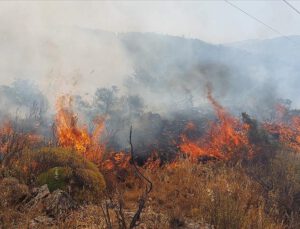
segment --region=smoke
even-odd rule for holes
[[[1,35],[0,50],[0,84],[8,85],[18,79],[30,81],[37,85],[42,92],[47,96],[51,105],[53,106],[57,97],[65,93],[87,95],[94,92],[97,87],[109,87],[112,85],[121,85],[124,78],[132,73],[132,67],[129,60],[124,54],[123,48],[120,43],[116,34],[75,27],[51,27],[46,23],[35,22],[32,18],[27,18],[28,15],[24,15],[24,21],[17,15],[19,20],[15,19],[10,24],[6,20],[10,11],[5,11],[0,17],[0,31]]]
[[[207,98],[207,85],[211,85],[213,97],[232,114],[238,116],[244,111],[259,120],[269,119],[279,99],[290,99],[295,108],[300,107],[299,91],[299,46],[292,45],[284,38],[263,41],[257,40],[220,45],[212,44],[245,39],[271,36],[270,32],[257,27],[256,21],[245,20],[245,15],[238,13],[224,2],[199,2],[150,2],[146,3],[128,2],[89,2],[1,3],[0,16],[0,121],[13,120],[23,130],[51,138],[53,133],[53,123],[55,119],[55,103],[59,96],[67,94],[73,96],[73,109],[80,126],[86,125],[92,134],[95,119],[100,116],[105,118],[105,134],[99,139],[105,142],[108,150],[128,151],[128,135],[131,124],[133,128],[133,140],[135,151],[144,156],[157,151],[162,160],[168,160],[177,153],[180,136],[190,120],[198,126],[196,137],[203,135],[211,120],[215,118],[213,109]],[[260,7],[253,7],[264,12],[263,22],[273,17],[275,11],[280,13],[285,10],[277,3],[267,4],[261,3]],[[297,24],[298,17],[287,17],[290,27]],[[289,37],[295,43],[300,43],[299,37]],[[286,25],[280,17],[275,17],[276,21]],[[184,38],[181,34],[190,37],[197,37],[202,39]],[[243,3],[249,8],[252,3]],[[289,105],[289,100],[280,100]],[[174,36],[161,34],[174,34]]]
[[[184,34],[212,41],[243,39],[242,35],[247,27],[247,33],[256,33],[258,29],[251,21],[243,20],[243,28],[231,28],[234,20],[233,10],[224,3],[192,2],[186,3],[112,3],[108,2],[94,3],[54,3],[48,2],[43,4],[33,3],[4,3],[0,9],[0,84],[8,85],[17,79],[29,80],[36,84],[49,101],[52,111],[57,97],[62,94],[78,94],[83,97],[91,99],[97,88],[116,86],[125,94],[141,96],[146,105],[146,109],[166,115],[181,110],[207,105],[205,84],[210,83],[214,89],[214,96],[222,103],[237,113],[241,110],[252,111],[273,103],[277,97],[292,99],[299,106],[297,87],[299,81],[297,63],[298,55],[287,56],[283,62],[281,54],[287,47],[289,52],[296,53],[297,48],[292,48],[285,43],[275,43],[263,50],[263,44],[254,49],[247,44],[222,46],[209,44],[196,39],[186,39],[180,37],[138,33],[126,33],[118,34],[89,28],[101,28],[112,31],[154,31],[171,34]],[[283,9],[280,4],[275,3],[271,6],[280,13]],[[262,56],[256,49],[266,52],[272,50],[279,52],[269,52],[267,56]],[[273,10],[264,14],[266,18],[273,18]],[[227,17],[215,17],[222,12]],[[241,20],[245,17],[238,14],[237,18]],[[265,7],[265,3],[261,3],[258,8]],[[198,8],[202,12],[199,16]]]
[[[12,116],[13,113],[15,117],[19,117],[24,118],[30,116],[35,109],[38,109],[38,114],[41,115],[47,112],[48,106],[47,98],[43,94],[37,87],[24,80],[14,81],[11,86],[0,86],[0,95],[1,99],[0,108],[1,106],[0,112],[0,116],[3,118]]]
[[[135,71],[134,75],[126,81],[126,86],[129,94],[137,94],[141,96],[147,105],[148,111],[154,111],[167,116],[171,114],[194,109],[208,109],[210,106],[206,98],[208,84],[212,85],[214,97],[222,104],[233,113],[238,114],[245,111],[260,118],[264,118],[265,113],[261,111],[272,108],[278,98],[286,95],[278,93],[279,85],[274,81],[277,77],[273,75],[275,66],[277,62],[269,63],[271,66],[262,61],[260,57],[238,49],[212,45],[198,40],[154,34],[126,33],[120,36],[126,48],[128,55],[132,60]],[[282,67],[278,66],[275,68],[279,69]]]
[[[296,92],[288,93],[282,88],[289,86],[289,79],[283,80],[286,68],[274,59],[269,58],[267,62],[264,57],[240,48],[214,45],[193,39],[148,33],[127,33],[117,34],[96,30],[69,27],[57,29],[32,29],[28,28],[18,31],[7,28],[7,37],[1,45],[3,51],[0,55],[6,55],[6,61],[1,62],[1,83],[9,84],[15,78],[29,80],[36,85],[49,102],[49,112],[53,114],[55,102],[58,96],[65,94],[79,96],[81,103],[79,109],[86,109],[85,113],[94,114],[98,111],[101,115],[105,113],[102,108],[94,111],[87,111],[99,106],[95,101],[101,99],[112,85],[116,85],[113,94],[118,90],[118,96],[124,99],[113,106],[120,107],[117,112],[126,113],[123,108],[134,110],[134,105],[129,106],[126,99],[137,97],[143,103],[136,103],[145,112],[157,113],[168,119],[176,117],[180,113],[186,113],[193,110],[203,111],[211,108],[206,98],[207,91],[206,87],[209,83],[213,88],[213,95],[222,104],[233,113],[238,115],[245,111],[263,120],[268,114],[268,110],[272,108],[279,98],[287,98],[293,100],[292,96]],[[292,64],[287,67],[295,78],[295,69]],[[102,95],[98,88],[108,88],[106,92]],[[277,79],[281,79],[281,83],[276,83]]]
[[[91,131],[93,120],[98,116],[105,116],[109,141],[108,146],[120,150],[128,147],[128,133],[130,125],[134,126],[134,143],[137,148],[150,150],[156,148],[167,151],[164,147],[171,142],[176,142],[187,121],[191,119],[197,121],[212,117],[213,111],[206,97],[208,84],[212,86],[214,98],[232,113],[238,116],[243,111],[259,119],[267,119],[270,112],[279,98],[287,98],[299,102],[297,90],[299,69],[297,61],[285,63],[289,60],[278,60],[269,53],[267,57],[246,46],[227,45],[214,45],[195,39],[149,33],[117,33],[71,26],[52,26],[46,21],[39,20],[42,16],[35,17],[23,11],[17,12],[16,19],[10,23],[6,21],[14,7],[0,15],[0,31],[1,35],[0,52],[0,92],[1,98],[0,109],[1,119],[18,116],[26,120],[31,119],[32,126],[37,122],[46,129],[51,127],[55,110],[55,101],[60,95],[67,94],[73,95],[75,99],[74,109],[82,123],[87,123]],[[35,12],[43,12],[40,8],[36,8]]]

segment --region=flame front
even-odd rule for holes
[[[295,115],[291,117],[290,117],[288,113],[288,109],[283,106],[279,104],[279,105],[276,106],[276,116],[274,121],[272,122],[267,122],[263,124],[263,127],[270,133],[274,136],[276,136],[280,142],[296,152],[300,152],[300,117],[299,115]]]
[[[190,158],[191,161],[197,161],[202,157],[209,157],[226,160],[241,156],[249,156],[253,155],[255,146],[250,143],[248,138],[249,126],[231,115],[213,98],[211,90],[208,90],[207,97],[211,104],[217,117],[216,121],[211,121],[209,127],[202,136],[197,135],[193,138],[189,138],[189,132],[193,132],[197,129],[197,125],[190,121],[186,126],[185,130],[180,136],[181,141],[179,145],[179,150]],[[123,152],[107,152],[104,157],[105,145],[99,142],[105,128],[105,118],[99,118],[95,120],[94,131],[90,134],[85,126],[79,126],[77,117],[72,110],[72,98],[68,96],[61,96],[57,103],[56,130],[59,146],[71,147],[106,170],[120,169],[127,168],[130,163],[130,154]],[[269,133],[278,136],[280,142],[295,150],[300,151],[300,116],[296,116],[285,118],[288,111],[279,105],[277,119],[271,123],[264,123],[263,126]],[[144,166],[150,169],[154,169],[161,166],[161,162],[155,153],[148,160]],[[176,161],[168,167],[176,166]]]
[[[247,135],[248,130],[248,126],[232,116],[228,113],[226,111],[212,96],[211,90],[209,88],[207,97],[213,106],[213,107],[218,119],[217,121],[212,123],[209,130],[204,137],[196,140],[190,140],[185,133],[181,136],[182,143],[180,145],[180,151],[188,155],[192,160],[196,160],[200,157],[207,156],[222,159],[229,159],[234,155],[241,154],[247,148],[248,153],[250,154],[251,150]],[[191,128],[195,128],[194,124],[190,123],[187,126],[186,130],[190,130]]]

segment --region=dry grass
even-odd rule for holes
[[[264,212],[265,201],[262,195],[261,187],[247,176],[240,167],[229,167],[221,163],[205,164],[192,164],[187,161],[181,161],[175,169],[164,168],[153,172],[149,174],[154,184],[151,205],[158,211],[165,210],[170,217],[181,219],[190,218],[197,222],[204,222],[213,225],[217,228],[280,228],[282,226]]]
[[[278,152],[275,157],[270,157],[261,167],[260,163],[244,165],[229,165],[224,162],[213,161],[205,163],[192,163],[187,160],[182,159],[174,166],[166,166],[153,169],[144,169],[143,173],[153,181],[153,189],[146,203],[146,207],[142,213],[139,228],[207,228],[211,227],[218,228],[299,228],[299,219],[300,199],[297,199],[300,192],[300,157],[286,152]],[[111,173],[106,178],[106,182],[114,182],[108,185],[115,199],[120,198],[124,201],[124,214],[128,225],[137,207],[137,201],[142,194],[144,185],[142,181],[135,176],[129,168],[127,175],[120,181],[110,179]],[[79,209],[72,211],[64,221],[53,221],[54,225],[47,227],[52,228],[106,228],[103,212],[100,205],[82,205]],[[16,205],[12,204],[8,206],[1,206],[0,213],[0,225],[4,228],[27,228],[38,213],[30,211],[19,211]],[[114,229],[118,227],[118,221],[115,216],[115,210],[112,206],[109,211]],[[266,189],[265,184],[272,184],[272,189]],[[2,191],[0,199],[6,198]]]

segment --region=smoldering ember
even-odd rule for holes
[[[299,95],[300,77],[300,2],[292,1],[127,1],[121,2],[111,1],[25,2],[0,2],[0,228],[106,228],[110,229],[219,228],[271,228],[300,228],[300,99]]]

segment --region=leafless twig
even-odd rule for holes
[[[147,199],[148,196],[152,189],[153,185],[149,178],[145,177],[140,171],[135,163],[134,150],[132,142],[132,127],[131,125],[130,132],[129,141],[130,145],[130,149],[132,161],[132,163],[138,176],[147,183],[145,192],[141,197],[139,200],[139,203],[138,208],[131,221],[129,228],[131,229],[137,226],[137,222],[140,220],[140,216],[145,206]]]

